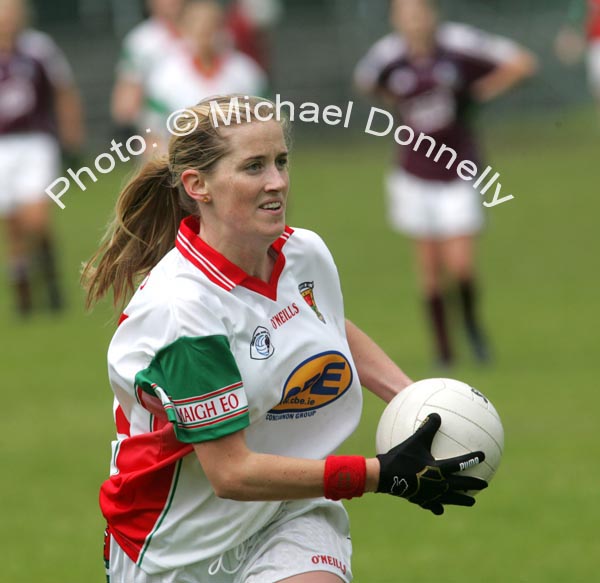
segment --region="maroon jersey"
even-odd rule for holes
[[[471,100],[470,90],[473,83],[513,56],[518,49],[511,41],[485,33],[466,25],[449,23],[438,26],[435,50],[431,57],[417,62],[409,59],[404,41],[399,35],[393,33],[380,40],[358,64],[355,77],[358,85],[369,91],[380,89],[395,97],[400,121],[414,130],[415,138],[413,144],[399,148],[398,163],[405,171],[421,178],[430,180],[449,181],[457,179],[456,165],[446,169],[447,155],[436,162],[430,152],[431,142],[423,140],[415,152],[414,145],[421,132],[434,139],[437,144],[435,151],[444,145],[457,151],[457,160],[469,160],[480,164],[477,145],[470,123]]]
[[[71,71],[63,54],[48,36],[36,31],[28,30],[19,35],[12,53],[0,53],[0,135],[29,132],[55,133],[54,115],[54,92],[57,87],[66,86],[72,83]]]

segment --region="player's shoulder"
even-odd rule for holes
[[[298,227],[289,228],[289,240],[292,244],[301,245],[307,245],[312,246],[317,245],[324,245],[324,242],[321,236],[316,232],[309,229]]]
[[[514,52],[516,44],[506,37],[499,36],[468,24],[455,22],[444,22],[438,27],[437,38],[438,44],[446,50],[461,55],[468,57],[497,60],[508,57]]]
[[[177,329],[186,329],[192,319],[204,322],[206,331],[215,323],[215,318],[221,311],[221,296],[218,289],[203,278],[196,268],[174,248],[153,268],[141,283],[124,311],[127,318],[138,318],[142,320],[149,320],[160,325],[170,325]]]
[[[146,19],[135,26],[124,36],[124,43],[150,43],[153,37],[162,33],[162,29],[158,23],[152,19]]]
[[[288,241],[284,250],[287,255],[293,252],[305,260],[310,262],[315,256],[331,257],[331,254],[327,245],[321,236],[312,230],[294,227]]]
[[[228,70],[229,74],[247,77],[249,76],[258,79],[262,82],[265,78],[265,74],[263,70],[257,62],[249,56],[237,50],[232,50],[225,56],[225,66]]]
[[[260,69],[260,67],[256,61],[249,56],[242,52],[234,49],[228,52],[225,57],[230,64],[234,64],[237,66],[242,66],[256,69]]]
[[[382,62],[387,62],[403,58],[406,54],[406,44],[403,38],[396,32],[391,32],[378,40],[370,48],[367,56],[371,59]]]
[[[127,33],[123,40],[123,46],[125,51],[131,53],[154,54],[161,55],[165,48],[171,44],[172,39],[164,25],[152,19],[147,19],[136,26]]]
[[[47,33],[34,29],[26,29],[19,35],[18,44],[20,50],[25,53],[40,60],[44,60],[53,55],[59,50],[54,40]]]
[[[406,56],[406,43],[399,34],[392,32],[375,42],[364,56],[358,63],[354,72],[354,81],[358,88],[367,93],[372,92],[378,84],[378,80],[381,74],[392,65],[402,61]]]

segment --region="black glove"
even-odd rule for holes
[[[441,424],[441,417],[436,413],[431,413],[418,430],[410,437],[384,454],[376,455],[380,462],[380,473],[377,492],[402,497],[438,515],[444,514],[444,504],[471,506],[475,503],[475,499],[464,492],[470,490],[481,490],[487,487],[487,482],[478,478],[458,475],[454,473],[482,462],[485,458],[484,453],[480,451],[442,460],[435,460],[430,453],[432,441]]]

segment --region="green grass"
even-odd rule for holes
[[[593,580],[597,573],[600,472],[596,414],[600,401],[593,369],[597,370],[597,292],[600,282],[594,252],[600,201],[597,195],[599,134],[588,112],[573,117],[555,116],[491,127],[486,133],[492,166],[502,174],[503,192],[513,192],[515,200],[487,211],[490,225],[480,245],[480,269],[484,295],[483,311],[494,342],[496,360],[491,368],[476,368],[460,338],[462,362],[450,375],[475,384],[491,398],[502,416],[506,433],[506,454],[497,477],[472,510],[450,508],[443,517],[435,517],[405,502],[376,494],[347,503],[352,520],[355,576],[358,583],[461,581],[561,583]],[[103,229],[123,176],[114,172],[83,193],[74,190],[65,196],[66,210],[55,212],[70,303],[69,311],[59,319],[42,314],[23,324],[13,316],[6,286],[0,287],[1,367],[5,397],[2,418],[3,477],[0,484],[2,568],[0,582],[74,583],[103,581],[101,554],[103,522],[97,504],[98,487],[108,473],[112,397],[106,376],[105,353],[114,326],[109,305],[102,305],[89,315],[84,314],[76,277],[80,262],[90,255]],[[343,283],[347,315],[374,337],[413,378],[431,377],[429,341],[420,307],[409,243],[388,230],[384,220],[382,177],[388,158],[389,139],[362,135],[358,141],[317,145],[298,140],[293,160],[291,224],[315,229],[326,239],[336,259]],[[383,405],[367,394],[362,424],[343,450],[373,456],[375,427]]]

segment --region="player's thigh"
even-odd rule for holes
[[[435,239],[415,239],[414,243],[417,261],[417,268],[421,287],[428,293],[433,293],[439,290],[441,284],[443,265],[441,251],[441,243]]]
[[[20,241],[22,234],[21,226],[17,216],[13,213],[11,213],[0,217],[0,222],[8,246],[11,247]]]
[[[445,266],[448,272],[456,277],[463,278],[470,277],[474,269],[474,256],[475,238],[469,235],[450,238],[442,242],[441,249]]]
[[[236,583],[278,583],[282,581],[292,581],[296,583],[348,583],[352,580],[351,561],[352,546],[349,535],[349,526],[347,514],[341,505],[332,503],[321,507],[317,507],[287,519],[285,516],[256,535],[257,539],[245,564],[236,579]],[[301,502],[285,505],[292,510],[299,507]]]
[[[27,234],[41,234],[45,232],[49,229],[51,212],[50,201],[45,199],[40,199],[20,205],[15,214],[20,225],[21,231]]]

